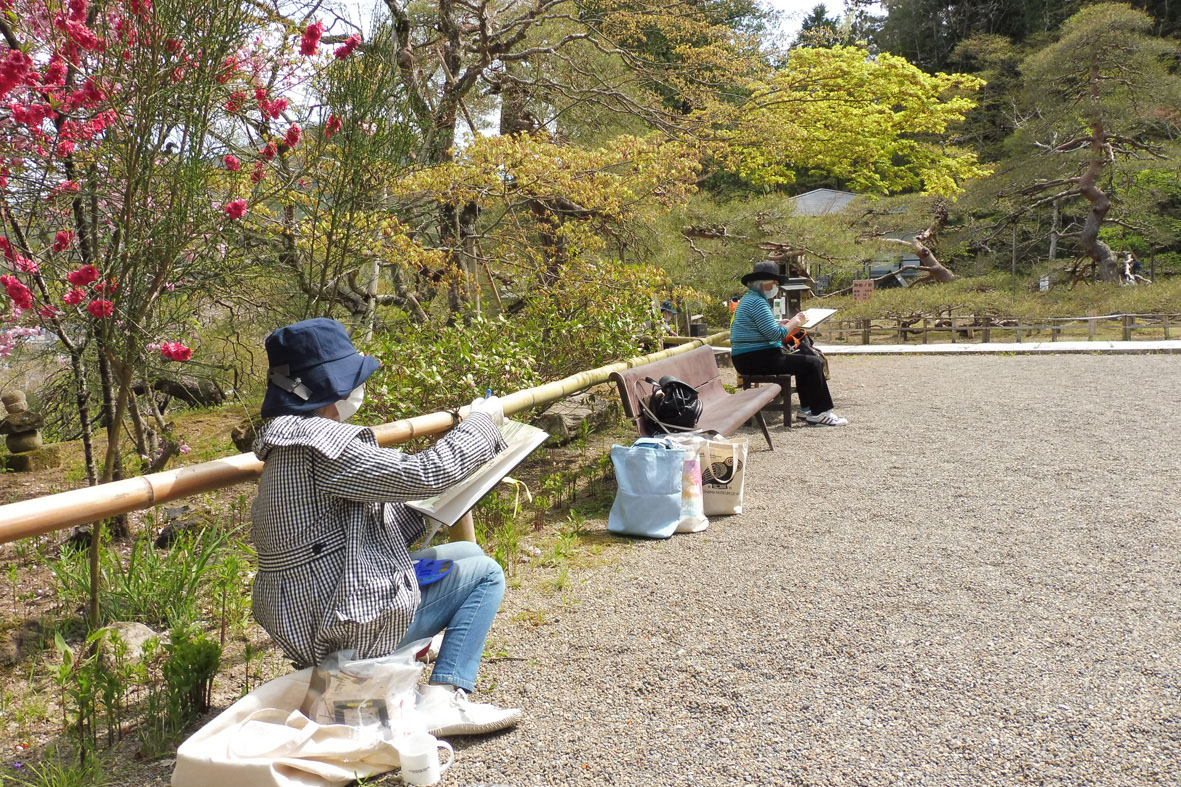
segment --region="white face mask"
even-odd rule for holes
[[[364,400],[364,383],[352,391],[346,399],[335,402],[338,415],[339,422],[346,422],[358,411]]]
[[[766,299],[771,300],[777,296],[779,288],[778,284],[774,282],[767,282],[761,286],[761,292]]]

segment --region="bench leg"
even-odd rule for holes
[[[771,436],[767,427],[762,411],[761,410],[755,413],[755,418],[764,435],[770,450],[774,451],[774,447]]]

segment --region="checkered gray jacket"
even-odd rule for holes
[[[280,416],[264,423],[252,448],[265,464],[252,510],[252,534],[259,564],[253,590],[253,615],[298,667],[310,666],[336,650],[352,648],[361,659],[382,656],[396,650],[421,600],[407,546],[424,533],[423,516],[399,502],[429,497],[457,483],[506,446],[499,431],[484,413],[473,414],[427,450],[414,454],[379,447],[371,429],[314,416]]]

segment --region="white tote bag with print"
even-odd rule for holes
[[[742,514],[744,483],[744,472],[748,451],[748,442],[746,438],[732,439],[719,436],[712,436],[705,439],[705,445],[699,452],[702,473],[704,500],[704,512],[706,516]]]

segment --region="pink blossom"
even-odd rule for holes
[[[26,273],[37,273],[39,269],[36,262],[22,255],[16,255],[14,262],[15,269]]]
[[[56,233],[54,242],[51,249],[55,252],[60,252],[66,250],[72,243],[74,236],[72,231],[63,230]]]
[[[64,140],[59,142],[56,149],[58,155],[64,157],[73,153],[77,144],[71,140]]]
[[[289,106],[287,99],[283,98],[278,98],[269,103],[263,110],[265,115],[272,119],[278,119],[281,115]]]
[[[216,78],[220,84],[225,84],[238,70],[238,61],[236,55],[230,55],[223,60],[222,67]]]
[[[317,21],[308,25],[303,34],[301,39],[300,50],[301,55],[306,56],[310,56],[315,55],[318,51],[320,40],[324,30],[324,26],[322,22]]]
[[[177,451],[182,455],[188,455],[192,450],[190,446],[186,443],[182,442],[178,445]]]
[[[49,64],[46,69],[42,79],[43,84],[47,87],[51,87],[64,85],[67,72],[67,67],[64,61],[60,57],[55,55],[51,59]]]
[[[226,111],[233,113],[242,109],[246,99],[246,93],[238,91],[231,94],[225,105]]]
[[[94,265],[87,264],[74,271],[70,272],[66,277],[67,281],[76,287],[84,287],[99,279],[100,273]]]
[[[8,54],[0,63],[0,98],[2,98],[18,86],[27,80],[30,71],[32,67],[32,61],[30,57],[17,49],[11,49]]]
[[[335,50],[334,55],[337,60],[342,60],[349,57],[361,43],[361,39],[359,35],[353,34],[348,37],[342,45]]]
[[[118,283],[112,280],[108,279],[109,280],[97,282],[93,285],[92,289],[95,293],[102,294],[111,294],[117,289]]]
[[[42,318],[48,319],[52,319],[59,314],[59,310],[52,305],[46,304],[39,308],[38,313]]]
[[[277,152],[277,147],[274,142],[268,142],[266,146],[259,151],[259,155],[264,159],[268,161],[272,160],[275,156]]]
[[[79,193],[79,186],[75,181],[67,180],[55,187],[48,196],[46,200],[51,200],[60,195],[65,194],[73,195]]]
[[[92,300],[87,306],[87,310],[94,318],[106,318],[112,316],[114,309],[114,303],[108,300]]]
[[[342,119],[337,115],[333,114],[329,116],[324,131],[324,136],[326,139],[330,138],[339,131],[342,125]]]
[[[70,19],[80,22],[86,20],[87,4],[87,0],[69,0],[69,13]]]
[[[261,182],[265,177],[265,166],[263,162],[260,161],[255,163],[254,169],[250,177],[251,181],[256,184]]]
[[[223,161],[228,171],[236,172],[240,170],[241,166],[240,160],[232,155],[228,154],[223,157]]]
[[[0,285],[4,286],[9,297],[18,309],[30,309],[33,305],[33,296],[27,286],[14,276],[8,275],[0,275]]]
[[[228,217],[233,220],[241,219],[245,215],[247,208],[247,203],[245,199],[238,199],[226,204],[222,209]]]
[[[288,147],[293,148],[297,145],[301,137],[302,132],[300,128],[297,124],[292,124],[287,131],[285,137],[285,141]]]
[[[15,253],[9,241],[6,237],[0,236],[0,250],[11,263],[15,258]]]
[[[192,349],[179,342],[165,342],[161,344],[160,349],[162,356],[168,360],[181,362],[189,360],[192,356]]]
[[[64,302],[70,305],[78,305],[85,299],[85,292],[77,286],[66,293],[63,297]]]

